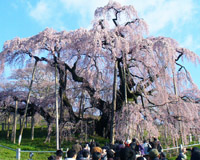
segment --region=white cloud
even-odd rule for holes
[[[195,52],[199,52],[200,50],[200,46],[199,42],[196,38],[196,36],[194,39],[194,36],[190,34],[186,36],[182,43],[180,43],[181,47],[187,48]]]
[[[177,29],[177,25],[183,24],[186,20],[190,19],[194,13],[194,11],[193,13],[195,7],[193,1],[191,0],[153,0],[149,1],[141,0],[135,0],[134,3],[134,5],[136,9],[140,14],[146,21],[150,28],[150,32],[153,33],[155,33],[162,29],[166,26],[170,24],[172,24],[173,29]]]
[[[179,24],[184,24],[184,22],[191,18],[194,13],[194,0],[135,0],[115,0],[123,5],[134,5],[135,9],[138,11],[140,16],[146,21],[150,28],[150,33],[155,33],[161,30],[167,26],[171,24],[173,29],[177,29]],[[36,5],[31,7],[30,11],[30,15],[41,24],[46,24],[54,23],[56,22],[52,21],[55,17],[57,22],[56,26],[60,25],[60,28],[63,28],[65,22],[69,14],[71,15],[75,14],[74,19],[79,26],[86,27],[90,26],[90,22],[93,18],[93,15],[96,8],[106,5],[110,0],[99,0],[101,1],[93,0],[61,0],[57,1],[49,0],[40,0]],[[63,14],[66,18],[66,19],[63,19]]]
[[[177,29],[178,24],[179,26],[182,22],[182,24],[192,16],[195,7],[194,6],[193,0],[141,0],[115,0],[118,2],[124,5],[134,5],[135,9],[138,11],[140,16],[142,16],[149,26],[150,27],[150,31],[151,33],[155,33],[162,29],[166,26],[172,23],[173,29]],[[91,17],[93,16],[94,10],[98,7],[106,5],[109,1],[109,0],[94,1],[90,0],[60,0],[69,12],[79,12],[81,17],[79,18],[83,21],[81,23],[85,22],[86,18]]]
[[[106,5],[109,1],[110,0],[101,0],[97,1],[91,0],[60,0],[61,4],[65,7],[68,13],[73,14],[75,13],[76,14],[78,13],[79,15],[78,20],[78,24],[81,26],[88,27],[90,24],[90,22],[93,18],[94,12],[97,7],[101,7]]]
[[[192,48],[193,46],[193,42],[194,44],[193,40],[193,36],[191,35],[187,35],[187,36],[183,43],[182,42],[182,46],[189,48]]]
[[[17,4],[13,2],[12,4],[11,2],[11,6],[15,9],[18,9],[18,4]]]
[[[51,18],[52,16],[51,11],[51,7],[44,1],[39,1],[36,6],[37,7],[32,7],[30,10],[30,16],[32,17],[40,23],[44,23],[43,24],[48,22]]]
[[[37,1],[36,5],[31,4],[30,2],[26,4],[28,9],[28,14],[42,26],[47,27],[51,27],[55,29],[61,30],[66,29],[66,28],[63,21],[62,16],[65,12],[62,8],[63,7],[56,2],[58,1],[50,0],[40,0],[38,1]]]

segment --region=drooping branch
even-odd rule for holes
[[[176,63],[183,55],[183,52],[177,49],[176,48],[176,52],[180,53],[176,59],[175,58]]]
[[[125,26],[136,23],[137,21],[139,24],[140,19],[138,18],[137,18],[134,20],[126,23]]]

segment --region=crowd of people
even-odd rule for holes
[[[111,144],[100,147],[99,143],[95,142],[94,140],[89,143],[83,144],[85,145],[80,145],[78,141],[67,151],[66,155],[64,155],[62,150],[57,150],[55,156],[52,156],[48,157],[48,160],[102,160],[167,160],[166,155],[162,150],[162,147],[159,140],[158,139],[154,137],[152,141],[148,140],[148,143],[145,139],[142,144],[136,139],[134,137],[132,140],[128,140],[124,142],[122,141],[118,141],[113,145]],[[196,147],[194,147],[191,151],[191,159],[189,160],[200,160],[200,149]],[[186,148],[183,148],[180,153],[177,157],[176,160],[188,160],[186,154],[187,151]]]

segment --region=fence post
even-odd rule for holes
[[[18,148],[16,150],[16,159],[19,160],[20,160],[21,150],[22,149]]]
[[[190,132],[189,137],[189,143],[193,142],[192,141],[192,134]]]
[[[183,147],[182,143],[181,145],[180,143],[179,153],[182,153]]]

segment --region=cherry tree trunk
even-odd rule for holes
[[[31,120],[31,140],[34,140],[34,128],[35,120],[34,115],[32,115]]]
[[[175,138],[175,146],[178,147],[179,147],[178,140],[179,139]],[[177,152],[179,152],[179,149],[177,147]]]
[[[85,103],[85,95],[84,97],[85,94],[83,90],[82,95],[82,105],[81,112],[82,110],[81,114],[82,112],[81,116],[83,120],[84,117],[84,113]],[[81,124],[81,132],[83,135],[84,131],[84,122],[82,119]],[[84,135],[85,137],[86,140],[87,138],[86,139],[87,136],[87,130]],[[87,125],[87,120],[86,122],[86,127]]]
[[[124,79],[123,77],[124,83],[124,94],[125,106],[127,103],[127,88],[126,85],[127,87],[126,73],[126,65],[125,67],[126,59],[126,55],[127,54],[123,53],[123,73]]]
[[[58,67],[59,79],[59,88],[60,104],[60,110],[59,125],[59,141],[60,143],[62,138],[63,140],[63,135],[64,131],[63,133],[64,125],[64,102],[63,100],[65,95],[67,82],[67,73],[66,69],[62,69]]]
[[[13,118],[13,126],[12,137],[11,139],[15,145],[16,142],[16,135],[17,121],[17,113],[18,105],[18,101],[15,101],[15,112]]]
[[[56,103],[55,107],[56,111],[56,148],[58,151],[60,147],[59,144],[59,115],[58,111],[59,113],[58,108],[58,91],[57,86],[58,82],[57,71],[57,63],[55,66],[55,92],[56,102],[54,103]]]
[[[165,126],[163,130],[164,130],[165,143],[166,146],[168,146],[168,142],[167,144],[168,140],[168,126]]]
[[[79,117],[81,120],[81,131],[80,135],[82,140],[84,139],[83,135],[84,137],[84,132],[83,128],[84,124],[83,117],[84,119],[84,112],[85,102],[84,91],[82,91],[80,102],[79,109]]]
[[[179,129],[181,141],[181,144],[183,144],[183,136],[182,131],[181,127],[182,129],[181,125],[181,121],[178,108],[177,109],[178,118],[179,122],[178,120],[179,125]],[[177,100],[178,100],[177,86],[175,77],[175,73],[173,71],[173,78],[174,88],[174,92],[176,96]]]
[[[5,131],[7,127],[7,117],[5,117],[4,121]]]
[[[44,142],[44,143],[49,142],[50,142],[50,138],[52,131],[52,126],[53,124],[52,123],[48,123],[48,126],[47,133],[48,131],[47,136]]]
[[[25,128],[27,128],[28,122],[28,117],[26,116],[25,124]]]
[[[116,105],[117,89],[117,66],[118,64],[116,60],[115,62],[114,71],[114,75],[113,90],[113,103],[111,117],[111,123],[110,134],[110,138],[111,144],[114,144],[115,138],[115,126],[116,124],[115,119]]]
[[[10,130],[9,132],[10,128],[10,119],[11,121],[10,116],[10,112],[8,115],[7,130],[7,139],[9,139],[10,134]]]
[[[4,123],[2,123],[2,131],[4,131]]]
[[[88,129],[87,122],[86,120],[85,127],[85,142],[87,142],[88,136]]]
[[[96,134],[96,133],[101,136],[105,135],[105,138],[109,138],[107,137],[111,138],[110,131],[111,128],[110,123],[110,109],[105,110],[107,111],[102,112],[102,114],[100,120],[95,123],[94,126],[94,132],[92,133]]]
[[[19,119],[20,127],[20,131],[22,127],[22,117],[20,115]]]
[[[28,93],[26,105],[25,110],[23,117],[22,125],[21,126],[19,138],[18,145],[22,144],[21,143],[22,136],[24,127],[25,120],[27,115],[28,105],[30,100],[30,96],[32,91],[32,86],[35,76],[35,74],[37,63],[39,61],[35,60],[34,69],[33,67],[32,77],[29,87],[29,93]]]

